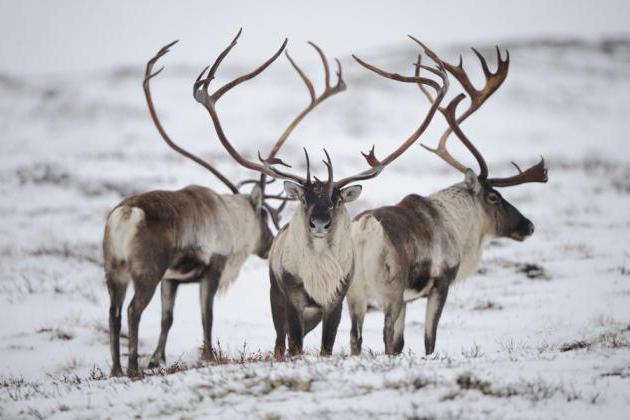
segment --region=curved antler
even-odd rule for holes
[[[502,58],[500,50],[497,45],[497,68],[494,73],[490,71],[486,60],[476,49],[472,49],[480,61],[483,73],[486,81],[482,89],[476,89],[463,67],[463,60],[461,56],[458,65],[452,65],[438,58],[439,62],[454,76],[463,87],[471,101],[469,108],[464,111],[459,117],[455,119],[456,125],[460,124],[467,118],[480,108],[491,95],[496,92],[506,78],[509,70],[509,53],[506,49],[506,59]],[[434,149],[424,145],[420,145],[427,150],[437,155],[450,165],[462,173],[466,171],[466,166],[457,161],[448,151],[446,147],[446,143],[449,137],[454,130],[450,122],[448,127],[439,140],[438,146]],[[487,167],[482,155],[477,151],[473,153],[480,167],[479,179],[485,180],[488,174]],[[456,98],[449,104],[449,108],[455,101],[454,108],[462,99]],[[429,94],[424,92],[431,103],[433,100]],[[411,38],[420,45],[424,45],[418,40],[412,37]]]
[[[480,60],[487,83],[481,91],[475,89],[462,67],[462,59],[458,66],[450,66],[449,71],[459,80],[471,99],[471,105],[459,118],[455,117],[458,104],[467,96],[461,93],[451,101],[446,109],[440,108],[450,127],[443,134],[437,149],[431,149],[423,145],[427,149],[439,156],[447,163],[461,172],[466,172],[466,167],[455,159],[446,149],[446,142],[451,132],[455,133],[458,138],[476,159],[480,167],[479,180],[493,187],[507,187],[532,182],[546,183],[548,179],[546,166],[542,157],[539,163],[523,171],[516,163],[512,162],[518,171],[515,176],[504,178],[488,178],[488,168],[485,160],[479,151],[463,132],[460,127],[461,122],[478,109],[491,94],[495,92],[502,83],[507,75],[507,70],[509,63],[509,53],[504,61],[501,58],[500,52],[497,46],[498,66],[496,73],[491,73],[485,60],[477,50],[472,49]],[[431,96],[425,93],[431,102]]]
[[[399,81],[405,83],[414,83],[423,86],[427,86],[435,90],[436,95],[436,99],[432,102],[431,107],[418,127],[398,148],[381,160],[377,159],[374,152],[374,145],[368,154],[362,153],[370,168],[355,175],[337,181],[336,185],[340,187],[356,181],[368,179],[375,177],[388,165],[401,155],[417,140],[421,137],[430,123],[434,116],[449,87],[449,83],[448,76],[443,65],[435,53],[423,44],[420,44],[423,49],[425,54],[433,60],[437,66],[436,68],[421,65],[419,58],[416,67],[416,72],[415,76],[403,76],[399,74],[388,72],[365,62],[354,55],[353,58],[361,65],[379,75],[389,79]],[[419,70],[422,68],[437,76],[441,79],[441,85],[432,79],[419,76]]]
[[[153,68],[156,62],[169,51],[170,48],[179,41],[176,40],[163,47],[147,62],[145,70],[145,76],[143,82],[143,88],[147,105],[149,110],[150,115],[155,126],[160,135],[167,145],[180,154],[202,166],[208,170],[227,186],[234,194],[238,193],[238,188],[220,172],[207,162],[198,157],[175,143],[166,132],[161,123],[155,109],[150,90],[150,80],[161,72],[165,68],[163,67],[153,73]]]
[[[275,61],[286,47],[288,41],[286,38],[280,48],[268,60],[252,71],[235,79],[216,90],[213,94],[209,93],[208,88],[210,83],[214,78],[217,70],[223,60],[237,43],[238,39],[242,33],[242,29],[239,29],[238,33],[232,41],[219,55],[211,67],[204,68],[197,78],[193,86],[193,95],[196,101],[203,105],[209,114],[220,142],[232,157],[242,166],[257,171],[274,178],[288,179],[299,181],[303,178],[283,172],[271,167],[271,164],[279,163],[288,166],[278,159],[269,162],[265,162],[258,153],[262,163],[257,163],[244,158],[230,143],[225,134],[215,107],[217,101],[227,92],[240,84],[253,78],[259,74]]]

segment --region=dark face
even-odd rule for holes
[[[274,237],[274,236],[269,226],[268,221],[269,216],[267,211],[264,207],[258,210],[259,214],[259,219],[261,236],[260,237],[259,246],[256,253],[260,258],[267,259]]]
[[[478,197],[492,224],[496,235],[499,237],[505,237],[520,241],[524,240],[533,234],[534,230],[534,226],[532,222],[521,214],[517,209],[501,196],[497,190],[487,185],[483,185],[478,193]]]
[[[338,216],[343,210],[345,203],[356,200],[360,194],[361,190],[361,185],[356,185],[340,189],[335,186],[330,194],[328,184],[318,181],[305,185],[300,185],[286,180],[285,185],[285,190],[289,197],[299,199],[302,207],[306,225],[311,235],[317,238],[325,238],[334,228]]]

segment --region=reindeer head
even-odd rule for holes
[[[488,234],[499,237],[505,237],[520,241],[524,240],[533,234],[534,226],[532,222],[521,214],[516,208],[503,198],[496,188],[512,186],[532,182],[547,182],[547,171],[542,157],[539,163],[523,171],[514,163],[518,173],[512,177],[504,178],[489,178],[487,165],[482,155],[461,130],[460,125],[465,119],[476,111],[501,85],[507,76],[509,64],[509,54],[503,59],[497,46],[497,53],[498,69],[493,73],[489,70],[486,60],[477,50],[473,49],[480,61],[486,81],[485,85],[480,91],[475,88],[464,70],[462,61],[456,66],[440,61],[442,65],[458,80],[470,97],[470,107],[456,118],[456,109],[458,105],[467,95],[461,94],[455,97],[446,108],[439,108],[449,122],[449,127],[442,136],[436,149],[432,149],[423,145],[428,150],[434,153],[457,170],[465,174],[464,186],[472,195],[478,206],[482,209],[487,221],[486,229]],[[475,174],[473,170],[464,166],[451,155],[446,148],[446,143],[452,131],[476,159],[480,168],[479,174]],[[433,101],[430,95],[423,89],[429,101]]]
[[[304,149],[307,163],[307,177],[304,183],[286,180],[284,184],[285,191],[288,197],[299,200],[297,217],[304,217],[304,225],[308,227],[311,235],[316,238],[325,238],[330,231],[334,229],[336,221],[341,215],[346,213],[345,204],[357,199],[361,193],[362,187],[358,185],[341,188],[334,183],[332,177],[333,173],[331,159],[325,150],[327,161],[323,161],[328,169],[328,180],[324,182],[316,178],[311,182],[308,154]]]

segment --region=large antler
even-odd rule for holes
[[[441,137],[437,148],[433,149],[422,145],[426,149],[436,154],[447,163],[464,174],[467,168],[452,156],[446,148],[446,142],[453,131],[462,143],[468,149],[478,162],[480,169],[478,177],[482,182],[487,182],[490,186],[501,187],[521,184],[528,182],[547,182],[547,171],[544,165],[544,158],[537,164],[523,171],[513,162],[520,174],[506,178],[494,178],[488,179],[488,168],[485,160],[480,152],[461,130],[460,125],[463,121],[479,109],[492,94],[497,91],[506,78],[509,67],[509,53],[506,49],[506,59],[502,58],[500,50],[496,46],[497,56],[497,69],[494,73],[490,71],[486,60],[476,49],[472,49],[480,61],[486,81],[482,89],[475,88],[463,67],[462,56],[457,66],[441,61],[442,65],[458,80],[470,98],[470,105],[460,116],[456,118],[456,108],[467,95],[461,94],[454,98],[445,109],[440,108],[450,125]],[[421,85],[420,87],[431,103],[435,102],[429,93]],[[420,45],[424,44],[412,37],[411,38]]]
[[[291,167],[275,156],[280,148],[300,121],[313,109],[327,98],[345,89],[345,84],[341,76],[341,68],[339,67],[337,84],[331,88],[329,80],[329,68],[325,57],[319,48],[314,44],[310,44],[315,48],[322,59],[326,73],[326,87],[323,93],[317,97],[310,81],[288,55],[287,56],[293,66],[298,72],[305,83],[311,95],[311,103],[291,123],[277,141],[266,160],[258,151],[259,163],[246,159],[232,146],[224,132],[215,106],[217,101],[229,90],[246,81],[251,79],[259,74],[275,61],[285,48],[287,43],[286,39],[276,53],[263,64],[251,72],[235,79],[218,89],[211,95],[208,90],[209,84],[214,77],[218,68],[222,61],[236,44],[243,30],[239,30],[236,36],[225,50],[220,54],[211,67],[204,69],[196,80],[193,89],[195,99],[206,108],[212,120],[220,142],[228,152],[240,165],[274,178],[287,179],[304,184],[310,179],[282,171],[271,165],[281,165]],[[307,156],[307,172],[308,170],[308,154]]]
[[[387,156],[381,160],[377,159],[374,153],[374,145],[368,154],[362,153],[370,168],[356,175],[345,178],[336,182],[336,185],[340,187],[356,181],[372,178],[378,175],[383,169],[406,151],[425,131],[435,114],[448,89],[449,85],[448,76],[441,61],[434,52],[424,45],[420,44],[426,55],[432,59],[437,65],[436,68],[427,66],[421,64],[421,56],[418,54],[418,60],[416,64],[416,71],[415,76],[403,76],[399,74],[388,72],[365,62],[354,55],[352,56],[359,64],[368,69],[383,77],[405,83],[413,83],[423,86],[427,86],[435,90],[436,97],[425,117],[415,131],[400,146]],[[441,79],[441,85],[432,79],[418,76],[421,68],[425,70]]]
[[[147,62],[143,84],[146,101],[152,120],[160,135],[167,145],[177,152],[207,169],[226,185],[234,194],[238,193],[238,188],[220,172],[207,162],[176,144],[165,131],[159,119],[154,106],[150,90],[150,80],[161,72],[165,68],[163,67],[153,73],[153,68],[156,62],[169,51],[170,48],[179,41],[173,41],[159,50],[154,57]]]

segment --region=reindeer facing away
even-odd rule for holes
[[[144,92],[152,119],[161,136],[170,147],[211,171],[231,190],[232,194],[221,195],[203,186],[190,186],[178,191],[154,191],[130,197],[124,200],[110,212],[106,224],[103,244],[106,279],[111,301],[109,319],[112,362],[111,376],[122,376],[119,345],[122,306],[129,281],[134,283],[135,294],[128,308],[129,338],[129,354],[128,375],[139,376],[137,356],[138,327],[141,315],[152,297],[157,284],[161,282],[162,316],[160,339],[148,367],[155,367],[165,360],[165,345],[173,319],[173,309],[178,285],[184,283],[199,282],[203,330],[203,360],[213,359],[212,336],[213,301],[217,290],[225,290],[237,276],[246,258],[253,253],[266,259],[273,239],[267,220],[270,214],[277,228],[279,215],[286,202],[286,197],[265,195],[264,188],[267,183],[263,175],[255,184],[249,195],[238,193],[238,188],[214,167],[174,143],[162,127],[154,108],[149,85],[151,79],[161,71],[153,72],[153,67],[157,60],[169,51],[172,43],[163,48],[147,63],[144,82]],[[300,120],[326,98],[322,98],[297,115],[281,136],[269,156],[272,160]],[[221,56],[206,78],[202,78],[207,68],[200,75],[194,85],[194,98],[202,104],[207,100],[206,89],[222,57]],[[253,71],[230,83],[234,86],[254,77],[276,60],[286,46],[286,39],[279,50],[267,61]],[[281,199],[285,202],[277,209],[272,208],[264,199]],[[229,49],[235,44],[241,32],[240,30]],[[243,181],[239,186],[253,181]]]
[[[503,61],[497,48],[498,70],[491,74],[484,58],[475,50],[486,78],[484,89],[477,90],[470,81],[461,64],[454,66],[434,58],[458,80],[470,97],[471,105],[460,117],[455,117],[456,108],[465,95],[461,94],[451,101],[447,109],[439,108],[449,122],[449,128],[442,136],[437,149],[429,149],[466,176],[464,181],[425,197],[414,194],[408,195],[397,204],[366,211],[356,217],[352,225],[352,237],[355,244],[356,269],[347,297],[351,319],[351,352],[360,355],[362,343],[362,328],[368,300],[376,300],[381,304],[385,313],[383,335],[386,354],[398,354],[403,350],[406,303],[422,297],[428,297],[425,324],[425,352],[430,355],[434,350],[438,323],[451,284],[472,274],[477,268],[481,258],[484,239],[488,237],[504,237],[522,241],[534,233],[534,225],[500,195],[495,187],[505,187],[530,182],[547,182],[547,174],[543,161],[523,172],[509,178],[489,178],[485,160],[460,129],[459,124],[478,109],[499,87],[507,75],[510,55]],[[475,157],[480,167],[478,175],[455,160],[447,151],[445,145],[452,131]],[[434,105],[437,101],[421,85],[421,90]],[[357,59],[360,64],[380,74],[385,73]],[[416,76],[424,66],[416,65]]]
[[[204,104],[211,116],[219,139],[228,152],[240,165],[274,178],[285,180],[284,187],[288,197],[299,200],[294,215],[286,226],[282,228],[274,240],[270,253],[270,296],[272,316],[276,332],[275,355],[279,360],[285,356],[287,334],[290,355],[298,355],[303,352],[303,336],[323,320],[321,355],[331,355],[341,314],[342,305],[354,267],[354,258],[350,232],[351,222],[345,204],[357,199],[361,191],[361,185],[349,185],[354,182],[373,178],[411,146],[424,131],[436,112],[439,101],[434,104],[416,132],[397,149],[381,161],[377,160],[373,150],[364,156],[371,167],[355,175],[334,182],[332,161],[325,150],[328,180],[311,179],[309,157],[305,149],[307,174],[305,178],[277,169],[274,165],[287,165],[279,159],[271,157],[264,159],[259,155],[260,163],[253,162],[240,155],[230,143],[222,128],[219,117],[214,107],[221,95],[234,86],[229,84],[210,95],[205,95]],[[325,56],[317,46],[313,45],[322,60],[325,72],[325,91],[317,98],[312,83],[291,59],[292,64],[309,90],[312,106],[332,94],[345,89],[338,60],[337,83],[331,87],[329,67]],[[432,80],[418,77],[400,78],[402,82],[425,85],[435,89],[438,98],[442,99],[447,87],[446,71],[441,67],[432,70],[442,78],[444,84],[440,85]],[[220,61],[229,51],[233,44],[221,54],[212,69],[216,70]],[[213,73],[207,77],[208,83]],[[207,82],[203,85],[207,92]]]

